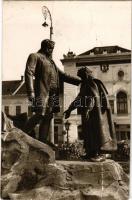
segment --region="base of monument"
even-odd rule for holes
[[[124,172],[121,166],[116,162],[112,160],[106,160],[103,162],[74,161],[55,161],[55,153],[49,146],[34,139],[29,136],[18,129],[14,128],[9,132],[5,132],[2,136],[2,173],[1,180],[2,190],[1,195],[2,199],[21,200],[89,200],[128,200],[128,190],[129,178]]]
[[[24,191],[20,191],[15,193],[9,194],[9,197],[13,200],[19,200],[17,199],[26,200],[30,199],[35,200],[47,200],[51,199],[56,200],[85,200],[83,199],[90,200],[124,200],[128,199],[128,186],[129,180],[127,175],[125,174],[120,165],[112,160],[107,160],[104,162],[100,162],[70,161],[58,161],[55,163],[46,165],[44,169],[40,179],[36,183],[32,189],[30,190],[25,189]],[[38,177],[40,176],[38,173]],[[119,183],[122,182],[122,184]]]

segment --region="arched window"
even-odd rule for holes
[[[120,70],[119,69],[118,76],[119,80],[123,80],[124,76],[124,71]]]
[[[117,114],[123,114],[128,113],[127,98],[127,94],[125,92],[121,91],[117,94]]]

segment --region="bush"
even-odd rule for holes
[[[114,159],[117,160],[124,161],[128,161],[130,158],[130,141],[128,140],[121,140],[123,141],[119,141],[117,144],[118,147],[116,152],[114,154]]]
[[[77,141],[73,143],[69,143],[67,147],[67,143],[65,143],[58,147],[59,159],[64,160],[80,160],[81,158],[81,156],[83,156],[85,152],[83,148],[83,142],[79,141]]]

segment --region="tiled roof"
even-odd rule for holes
[[[11,81],[2,81],[2,95],[11,95],[15,92],[22,82],[21,80],[13,80]],[[26,94],[26,89],[25,82],[16,93],[16,95],[22,94]]]
[[[26,89],[26,87],[25,82],[21,87],[16,94],[27,94]]]
[[[107,53],[105,54],[109,53],[107,54],[112,53],[122,53],[131,52],[131,50],[126,49],[116,45],[117,46],[108,46],[98,47],[94,47],[94,48],[79,55],[77,56],[93,55],[91,54],[95,55]]]

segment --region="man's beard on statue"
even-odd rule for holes
[[[52,57],[53,50],[46,49],[48,50],[44,51],[45,55],[48,57]]]

